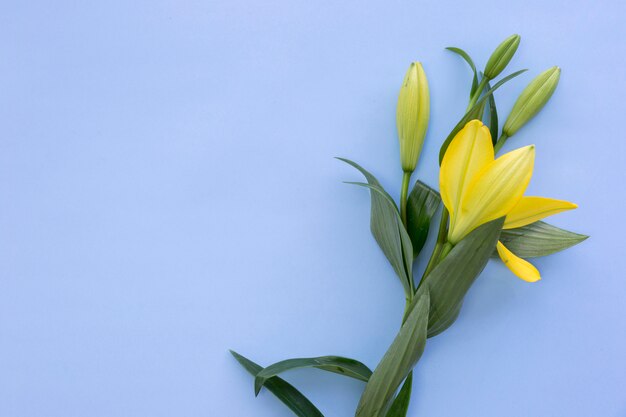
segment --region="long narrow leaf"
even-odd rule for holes
[[[450,143],[456,134],[464,127],[466,123],[475,118],[476,109],[484,108],[484,103],[500,86],[519,75],[528,70],[524,69],[511,74],[501,80],[491,88],[476,102],[472,108],[470,108],[457,124],[450,133],[442,145],[439,156],[439,162],[440,164]]]
[[[295,387],[278,377],[273,377],[265,382],[265,387],[277,397],[282,402],[289,408],[299,417],[324,417],[322,413],[301,393]],[[254,376],[264,368],[241,355],[231,350],[230,352],[235,358],[248,372]]]
[[[421,181],[417,181],[410,194],[407,201],[407,230],[412,242],[413,254],[413,259],[418,256],[427,239],[430,226],[432,219],[440,204],[441,200],[439,193]]]
[[[255,394],[258,394],[264,384],[273,377],[283,372],[295,369],[306,368],[311,367],[343,375],[367,382],[372,372],[366,365],[356,360],[338,356],[321,356],[323,357],[305,358],[299,358],[284,360],[271,365],[258,372],[255,379]]]
[[[379,246],[391,264],[402,284],[407,295],[411,294],[413,286],[412,269],[412,259],[413,251],[410,238],[403,225],[397,207],[390,196],[382,187],[375,177],[355,162],[342,158],[336,158],[358,169],[366,178],[368,183],[352,183],[370,188],[371,202],[370,229]]]
[[[566,249],[580,243],[588,238],[588,236],[565,230],[541,221],[538,221],[529,225],[513,229],[503,230],[500,237],[500,241],[510,250],[518,256],[525,258],[539,257],[549,255]]]
[[[385,416],[391,406],[394,394],[402,382],[409,374],[421,356],[425,347],[427,330],[429,306],[429,296],[427,291],[423,291],[412,305],[407,318],[393,342],[370,378],[361,397],[356,413],[356,417],[378,417]]]

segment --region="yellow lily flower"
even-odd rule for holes
[[[575,204],[565,201],[539,197],[523,197],[533,172],[535,150],[534,145],[523,147],[505,154],[496,159],[489,130],[478,120],[471,120],[452,140],[442,161],[440,172],[440,187],[442,200],[450,215],[448,241],[453,245],[457,243],[473,230],[483,224],[501,217],[506,216],[503,228],[507,229],[524,226],[554,214],[577,207]],[[497,249],[501,259],[510,270],[521,279],[532,282],[540,279],[539,272],[528,262],[509,251],[502,243],[498,242]]]

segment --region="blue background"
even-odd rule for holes
[[[357,172],[332,158],[345,155],[365,165],[396,198],[401,176],[395,128],[395,103],[403,75],[411,60],[423,60],[432,92],[432,120],[416,177],[436,186],[438,146],[465,109],[470,77],[466,64],[443,48],[451,44],[468,50],[482,68],[493,48],[510,33],[521,33],[522,44],[509,69],[531,69],[495,94],[503,120],[523,86],[543,69],[556,64],[564,68],[558,91],[543,112],[506,145],[508,149],[531,143],[537,144],[536,170],[529,193],[573,200],[581,207],[551,221],[593,237],[571,250],[536,261],[544,280],[532,286],[517,279],[500,264],[491,263],[468,295],[458,323],[430,342],[416,372],[411,416],[445,417],[472,416],[626,416],[626,278],[624,274],[624,128],[626,5],[622,0],[604,1],[278,1],[2,1],[0,11],[0,415],[8,417],[47,416],[290,416],[290,412],[267,392],[254,399],[251,379],[227,353],[231,347],[265,365],[287,357],[347,354],[374,367],[396,333],[403,309],[403,290],[369,233],[369,198],[366,191],[341,182],[361,179]],[[351,416],[364,384],[310,369],[285,375],[329,416]]]

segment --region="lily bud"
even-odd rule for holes
[[[427,79],[421,63],[415,62],[410,65],[405,77],[399,95],[396,118],[400,147],[401,162],[403,171],[408,172],[414,171],[420,154],[428,126],[429,116],[429,91]]]
[[[519,35],[514,34],[503,41],[495,50],[490,57],[486,65],[484,72],[485,77],[490,80],[495,78],[503,71],[510,61],[517,50],[521,39]]]
[[[538,113],[548,101],[553,94],[559,82],[561,69],[555,66],[543,72],[530,82],[520,95],[514,105],[513,108],[506,121],[503,128],[503,133],[509,137],[515,134],[518,130]]]

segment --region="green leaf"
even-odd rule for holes
[[[356,360],[348,358],[336,356],[321,356],[323,357],[305,358],[299,358],[284,360],[271,365],[258,372],[255,379],[255,394],[258,394],[264,384],[273,377],[283,372],[295,369],[312,367],[331,372],[343,375],[367,382],[372,372],[366,365]]]
[[[376,368],[365,388],[356,411],[356,417],[376,417],[385,416],[391,406],[394,394],[402,382],[409,374],[421,356],[425,347],[427,330],[429,305],[429,296],[427,291],[423,291],[413,302],[407,318],[393,342]]]
[[[380,184],[375,177],[355,162],[342,158],[336,158],[358,169],[367,179],[368,184],[360,183],[351,183],[369,188],[371,197],[371,207],[370,226],[372,234],[398,276],[407,295],[412,295],[413,282],[412,269],[412,259],[413,251],[410,238],[402,223],[398,209],[393,200]]]
[[[417,181],[414,186],[407,200],[407,230],[412,243],[413,255],[413,259],[417,257],[426,242],[432,218],[440,205],[441,199],[439,193],[421,181]]]
[[[496,107],[495,98],[493,94],[491,94],[488,99],[489,117],[489,127],[492,139],[492,143],[495,145],[498,139],[499,134],[498,119],[497,109]],[[488,82],[486,87],[488,91],[491,88]]]
[[[495,91],[505,83],[528,70],[524,69],[511,74],[501,80],[486,92],[465,114],[450,133],[442,145],[440,150],[439,161],[440,164],[450,143],[454,137],[465,125],[468,122],[474,118],[478,118],[474,115],[477,113],[483,115],[479,112],[480,108],[484,109],[484,103]]]
[[[568,231],[549,224],[542,221],[538,221],[529,225],[518,228],[503,230],[500,237],[500,241],[510,250],[519,257],[526,258],[539,257],[549,255],[564,250],[581,242],[587,239],[588,236]],[[498,252],[493,252],[496,256]]]
[[[496,245],[505,218],[500,218],[478,227],[456,245],[450,252],[432,271],[424,280],[418,291],[428,291],[430,295],[430,310],[428,332],[428,337],[434,336],[445,330],[456,320],[464,298],[467,292],[475,280],[485,267]]]
[[[294,412],[298,417],[324,417],[322,413],[301,393],[295,387],[278,377],[273,377],[265,382],[265,387],[277,397],[282,402]],[[263,369],[262,367],[232,350],[230,352],[241,365],[253,376]]]
[[[446,49],[451,51],[457,54],[463,58],[469,65],[473,72],[473,79],[470,93],[470,97],[473,96],[478,86],[478,82],[477,71],[476,67],[473,61],[469,55],[463,50],[459,48],[455,47],[447,47]]]
[[[410,372],[398,394],[394,400],[389,410],[386,415],[386,417],[405,417],[407,413],[409,405],[412,387],[412,372]]]

